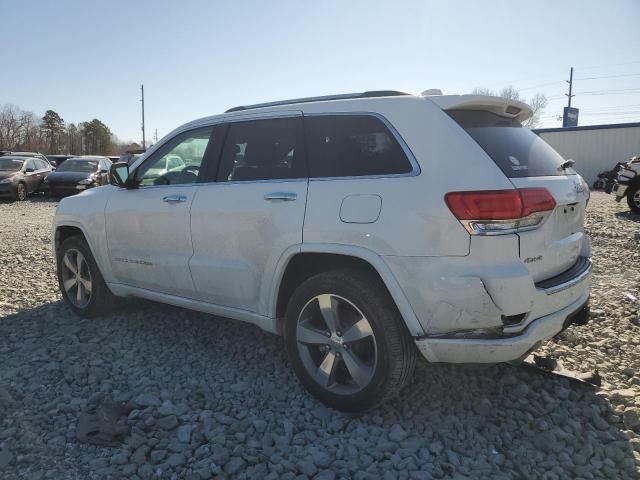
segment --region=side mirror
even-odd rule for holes
[[[57,162],[54,160],[52,160],[49,162],[52,167],[57,167]]]
[[[33,173],[35,171],[34,168],[26,168],[25,171],[25,173]]]
[[[110,168],[109,180],[110,184],[123,188],[129,188],[133,185],[129,178],[129,165],[125,162],[118,162],[112,164]]]
[[[101,174],[108,173],[109,171],[105,169],[101,169],[100,172]]]

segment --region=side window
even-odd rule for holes
[[[222,154],[220,166],[217,178],[218,182],[233,181],[246,181],[303,178],[307,177],[302,140],[302,122],[301,117],[245,121],[230,124]]]
[[[25,167],[24,165],[25,171],[28,169],[37,170],[37,167],[35,163],[35,160],[31,159],[28,159],[25,163]]]
[[[312,177],[335,177],[402,174],[412,172],[412,165],[397,140],[381,120],[371,115],[323,115],[305,117],[305,127],[310,175]]]
[[[40,159],[34,159],[34,161],[36,165],[36,169],[38,170],[42,170],[48,168],[48,163]]]
[[[136,177],[140,186],[159,185],[191,184],[197,181],[204,157],[210,142],[213,127],[206,127],[181,134],[163,146],[146,160],[136,171]]]

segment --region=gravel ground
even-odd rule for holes
[[[131,301],[110,315],[89,321],[76,318],[60,301],[49,244],[51,219],[57,203],[36,198],[20,203],[0,202],[0,479],[172,478],[177,479],[236,478],[316,478],[457,478],[551,478],[637,478],[640,461],[640,325],[638,308],[640,292],[640,220],[606,194],[594,193],[589,207],[588,230],[593,240],[595,268],[591,323],[573,328],[541,349],[559,359],[566,367],[586,373],[597,367],[604,380],[600,390],[554,376],[505,365],[482,367],[420,364],[411,385],[393,402],[363,416],[344,415],[327,409],[306,394],[289,369],[280,339],[238,322],[141,301]],[[104,400],[131,401],[136,407],[127,418],[131,431],[121,447],[105,448],[80,443],[74,438],[79,416]]]

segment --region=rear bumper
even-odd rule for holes
[[[589,291],[567,307],[559,311],[533,321],[519,334],[513,336],[493,338],[416,338],[416,345],[424,357],[431,362],[466,363],[496,363],[512,361],[522,358],[537,347],[543,342],[555,336],[573,323],[583,324],[587,321],[589,309],[588,305]]]
[[[520,260],[517,240],[506,235],[502,237],[472,239],[477,255],[459,258],[407,258],[395,257],[386,259],[423,327],[425,334],[416,338],[417,347],[429,361],[459,363],[494,363],[515,360],[562,330],[565,321],[586,303],[590,295],[591,262],[589,239],[585,237],[579,257],[571,268],[554,277],[535,283],[526,265]],[[516,260],[504,261],[504,257]]]

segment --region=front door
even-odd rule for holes
[[[120,188],[110,196],[105,212],[107,240],[112,271],[118,283],[164,293],[193,298],[194,288],[188,263],[193,253],[190,228],[190,210],[197,188],[197,180],[205,161],[207,149],[213,128],[210,126],[182,133],[168,141],[142,163],[132,174],[139,186],[131,189]],[[166,170],[167,158],[182,158],[182,169]]]
[[[308,182],[304,154],[301,115],[289,113],[286,117],[263,119],[256,118],[239,120],[230,123],[222,151],[217,176],[208,178],[199,188],[191,210],[191,219],[194,254],[190,262],[191,271],[200,299],[215,304],[268,315],[269,294],[275,268],[283,252],[302,243],[302,232]]]

